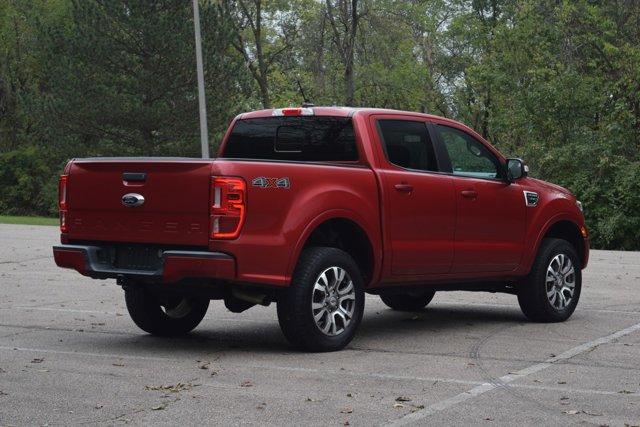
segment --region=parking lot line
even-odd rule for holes
[[[0,308],[0,310],[8,310],[31,311],[39,311],[62,312],[85,314],[100,314],[114,316],[123,316],[123,314],[115,312],[93,310],[77,309],[46,307],[15,306],[17,307],[12,307]],[[233,318],[226,318],[216,317],[215,320],[222,321],[249,323],[255,323],[264,324],[265,322],[257,320],[232,317]]]
[[[432,384],[440,383],[476,386],[472,390],[458,395],[427,408],[422,411],[432,411],[423,415],[420,419],[438,411],[449,407],[453,404],[465,401],[472,397],[502,386],[525,376],[541,370],[560,360],[564,360],[589,350],[599,345],[640,329],[640,324],[618,332],[624,332],[632,328],[630,332],[618,335],[605,341],[598,340],[590,342],[590,346],[581,345],[558,356],[544,362],[500,378],[498,383],[488,383],[480,381],[466,380],[450,378],[398,375],[390,374],[328,370],[267,364],[243,364],[225,363],[225,367],[236,367],[249,369],[274,370],[289,372],[297,372],[322,375],[334,375],[339,376],[348,375],[352,377],[386,379],[391,380],[424,382]],[[48,349],[0,346],[0,350],[50,354],[71,355],[104,358],[111,358],[120,360],[173,361],[180,360],[174,358],[87,352]],[[510,384],[512,388],[582,394],[619,396],[619,391],[600,390],[566,387],[560,387],[540,385]],[[215,382],[203,381],[202,386],[220,387],[220,382]],[[625,397],[640,397],[640,393],[626,393]],[[399,420],[413,422],[408,416]],[[577,353],[573,353],[574,349],[585,348]],[[545,366],[533,371],[534,367]]]
[[[113,316],[122,315],[121,313],[106,311],[79,309],[48,307],[34,306],[15,306],[13,307],[0,307],[0,310],[17,310],[24,311],[31,310],[40,311],[63,312],[86,314],[101,314]],[[459,304],[450,302],[435,304],[442,308],[466,306],[493,308],[516,308],[516,305],[506,304],[489,304],[464,302]],[[581,308],[580,311],[614,314],[635,315],[640,316],[640,311],[624,310],[596,309],[592,308]],[[253,323],[263,323],[265,322],[234,317],[232,318],[216,318],[216,320],[227,321],[233,321]]]
[[[494,382],[489,382],[481,384],[469,390],[449,398],[428,406],[421,410],[409,414],[389,424],[392,426],[401,426],[420,423],[426,418],[433,414],[450,408],[460,403],[464,402],[535,373],[539,372],[559,362],[567,360],[607,343],[640,330],[640,322],[624,329],[615,332],[606,336],[593,340],[570,349],[556,356],[550,358],[543,362],[532,365],[516,372],[505,375],[499,378]]]

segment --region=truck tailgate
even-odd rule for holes
[[[80,159],[73,162],[69,171],[67,190],[68,209],[67,220],[69,240],[131,242],[197,246],[204,246],[208,244],[211,161],[190,159],[114,159]],[[126,206],[122,197],[128,194],[143,196],[144,202],[136,207]]]

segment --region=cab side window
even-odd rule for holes
[[[455,175],[479,178],[494,179],[500,177],[500,164],[497,158],[480,142],[471,136],[464,132],[454,128],[442,125],[437,125],[436,129],[450,160],[451,170],[444,170]]]
[[[397,166],[407,169],[431,171],[437,171],[438,169],[433,147],[425,122],[401,120],[384,119],[377,121],[383,149],[389,162]]]

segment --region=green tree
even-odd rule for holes
[[[221,4],[232,24],[234,32],[232,40],[233,46],[241,56],[245,65],[258,87],[259,98],[263,108],[272,108],[271,81],[279,71],[277,65],[286,61],[281,61],[291,50],[298,33],[298,23],[296,3],[288,1],[238,0],[225,0]]]
[[[179,0],[113,2],[106,0],[75,0],[71,6],[72,24],[69,28],[43,27],[41,37],[52,41],[43,54],[46,62],[46,77],[49,88],[46,98],[42,104],[43,112],[50,120],[54,133],[67,135],[75,139],[74,149],[85,155],[197,155],[198,116],[192,11],[190,2]],[[201,12],[209,123],[214,133],[219,132],[243,104],[238,86],[241,63],[229,53],[232,31],[227,18],[215,4],[204,2]]]

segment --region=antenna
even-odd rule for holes
[[[314,106],[314,104],[307,98],[303,88],[300,82],[299,78],[296,79],[296,80],[298,87],[303,99],[303,102],[302,107],[305,108],[309,108]]]

